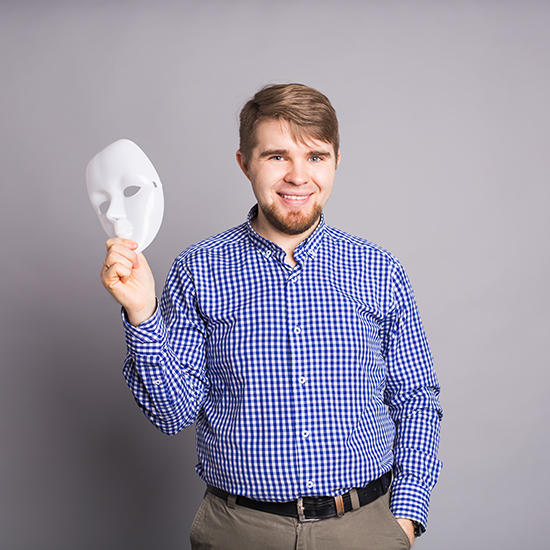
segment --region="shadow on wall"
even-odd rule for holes
[[[183,548],[188,538],[189,528],[204,491],[204,485],[193,470],[196,460],[193,426],[172,439],[157,431],[142,414],[126,386],[121,373],[124,350],[123,333],[117,311],[107,295],[83,301],[87,308],[100,308],[104,311],[85,316],[85,308],[71,307],[37,292],[34,308],[32,316],[20,310],[14,311],[7,339],[11,364],[6,382],[2,390],[4,403],[14,416],[17,433],[10,433],[11,446],[3,452],[2,461],[8,472],[3,501],[10,506],[1,513],[6,522],[2,540],[12,548],[70,549],[125,548]],[[91,326],[90,321],[105,318],[103,326]],[[32,521],[34,529],[28,529],[26,521]]]

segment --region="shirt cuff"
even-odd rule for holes
[[[420,532],[423,533],[426,528],[428,515],[430,496],[430,492],[415,483],[411,483],[409,479],[401,479],[397,478],[392,485],[390,508],[393,514],[397,518],[405,518],[411,520],[420,524]]]
[[[167,330],[158,305],[153,316],[146,320],[136,327],[130,324],[124,308],[121,309],[121,313],[125,334],[127,348],[129,353],[136,354],[150,354],[151,352],[160,351],[166,343],[167,339]]]

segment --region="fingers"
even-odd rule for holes
[[[138,243],[132,240],[119,238],[107,239],[106,243],[107,253],[114,247],[121,248],[125,248],[130,251],[135,251],[138,247]]]
[[[108,267],[120,262],[124,265],[131,266],[135,268],[139,267],[138,257],[134,251],[138,248],[137,242],[126,239],[113,238],[115,239],[110,239],[106,242],[107,250],[107,255],[104,264]]]
[[[106,240],[106,246],[108,250],[113,244],[121,244],[131,249],[135,249],[139,246],[138,245],[135,241],[129,239],[125,239],[116,237]]]
[[[119,282],[126,283],[132,274],[132,267],[119,262],[115,262],[110,267],[106,264],[102,267],[101,278],[103,283],[106,288],[111,289]]]
[[[113,238],[106,241],[107,253],[101,272],[101,278],[105,287],[110,290],[119,282],[126,283],[133,271],[131,270],[139,268],[139,262],[138,257],[134,251],[138,245],[133,241],[127,239]]]

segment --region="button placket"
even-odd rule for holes
[[[305,330],[303,323],[307,316],[307,312],[301,309],[304,305],[302,295],[304,291],[301,284],[303,273],[302,267],[299,265],[288,275],[286,288],[287,326],[289,337],[291,369],[295,382],[292,386],[293,388],[296,419],[296,466],[300,486],[302,490],[311,489],[314,485],[312,478],[313,473],[308,463],[311,447],[313,443],[311,430],[307,422],[308,401],[309,397],[305,387],[306,381],[305,370],[307,363],[307,358],[304,354],[303,345]]]

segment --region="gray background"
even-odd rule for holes
[[[87,199],[84,180],[85,164],[103,147],[122,136],[136,141],[153,161],[163,180],[167,203],[163,228],[147,252],[160,289],[173,258],[188,244],[242,222],[254,198],[233,157],[238,144],[236,116],[244,101],[265,83],[299,81],[318,88],[331,98],[341,121],[342,161],[326,216],[329,223],[383,245],[399,257],[410,275],[437,363],[445,412],[441,450],[444,470],[433,495],[429,531],[416,545],[420,549],[540,549],[546,545],[549,480],[548,401],[549,261],[547,244],[550,154],[550,2],[540,1],[232,1],[72,1],[62,2],[0,1],[1,306],[0,463],[0,549],[188,549],[187,534],[204,487],[192,469],[196,460],[193,428],[169,439],[149,424],[135,405],[121,375],[124,346],[118,307],[98,281],[106,239]]]

